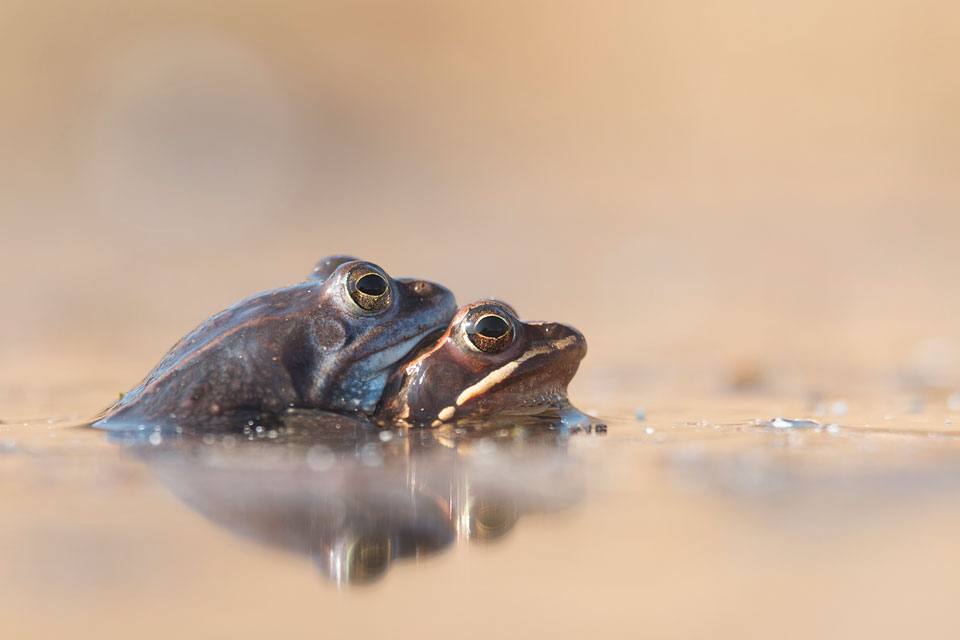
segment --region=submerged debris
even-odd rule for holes
[[[774,418],[774,420],[760,423],[763,426],[772,427],[778,429],[809,428],[820,428],[824,426],[820,423],[813,420],[797,420],[785,419],[781,417]]]

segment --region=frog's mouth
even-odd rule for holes
[[[407,363],[435,346],[438,341],[445,332],[447,327],[446,325],[437,325],[439,326],[425,332],[422,336],[403,357],[400,358],[398,364]]]
[[[370,356],[374,361],[370,371],[373,377],[391,373],[396,368],[409,361],[417,355],[436,343],[446,330],[447,324],[442,324],[431,327],[412,337],[387,346],[374,353]]]

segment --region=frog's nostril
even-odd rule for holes
[[[439,295],[443,290],[443,288],[428,281],[416,281],[412,283],[412,290],[414,293],[422,298],[427,298]]]

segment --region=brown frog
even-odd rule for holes
[[[440,285],[416,279],[393,279],[377,265],[345,256],[334,256],[320,261],[305,282],[261,293],[237,303],[209,319],[179,341],[141,383],[100,415],[95,427],[123,430],[245,413],[279,413],[291,407],[369,413],[374,410],[390,373],[425,336],[447,325],[457,309],[452,293]]]
[[[567,406],[567,388],[586,352],[586,341],[578,331],[563,324],[547,322],[521,322],[511,307],[502,302],[487,300],[466,305],[459,310],[446,330],[436,340],[423,345],[388,381],[377,414],[380,421],[438,425],[447,421],[496,414],[530,414]]]

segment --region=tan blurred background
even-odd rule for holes
[[[298,280],[324,254],[350,252],[378,262],[394,275],[428,277],[452,287],[461,302],[493,295],[514,303],[525,317],[569,321],[587,334],[591,350],[578,383],[582,394],[665,381],[701,388],[768,377],[796,388],[826,388],[840,380],[883,385],[898,380],[948,389],[960,384],[960,296],[956,290],[960,152],[960,4],[946,1],[678,2],[447,2],[413,1],[274,2],[1,0],[0,10],[0,294],[0,403],[10,413],[57,400],[62,411],[91,412],[139,379],[171,343],[206,316],[249,294]]]

